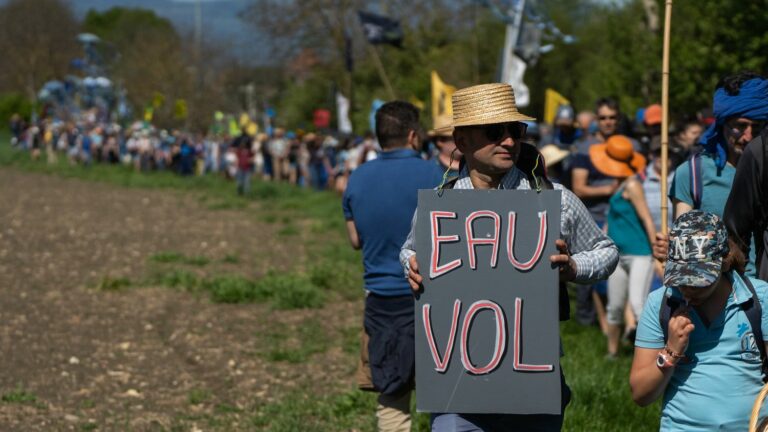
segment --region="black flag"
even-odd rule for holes
[[[367,40],[372,44],[388,44],[400,47],[403,39],[403,32],[399,22],[388,17],[361,11],[357,11]]]

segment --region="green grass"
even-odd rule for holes
[[[6,403],[27,404],[33,404],[37,402],[37,397],[33,394],[25,390],[19,385],[15,390],[5,393],[4,393],[0,399],[1,401]]]
[[[148,261],[163,264],[182,264],[201,267],[207,265],[211,260],[203,256],[186,256],[178,252],[170,251],[166,251],[164,252],[160,252],[150,256]]]
[[[106,275],[100,280],[97,285],[97,289],[104,291],[120,291],[133,285],[130,279],[125,277],[113,277]]]
[[[188,401],[190,405],[199,405],[208,401],[211,397],[211,391],[204,389],[192,389],[188,394]]]
[[[263,354],[264,358],[270,361],[297,363],[302,363],[306,361],[314,354],[325,352],[331,344],[329,337],[322,327],[321,323],[313,319],[302,321],[296,328],[288,328],[277,326],[270,329],[269,333],[265,334],[266,338],[267,349]]]

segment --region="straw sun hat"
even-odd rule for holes
[[[645,169],[646,163],[645,157],[635,151],[632,143],[626,136],[620,135],[612,135],[604,144],[593,144],[589,149],[590,160],[598,171],[608,176],[615,177],[629,177],[640,171]]]
[[[493,124],[520,121],[535,121],[535,118],[524,115],[519,112],[516,105],[514,92],[511,85],[498,83],[473,86],[458,90],[452,96],[453,121],[450,126],[435,129],[436,132],[442,132],[456,127]]]

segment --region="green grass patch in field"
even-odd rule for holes
[[[211,260],[203,256],[186,256],[178,252],[170,251],[164,251],[150,256],[148,261],[164,264],[182,264],[194,266],[206,266]]]
[[[174,269],[172,270],[156,274],[154,278],[154,282],[162,286],[170,288],[187,290],[188,291],[194,291],[198,289],[202,283],[202,280],[195,274],[186,270],[178,269]]]
[[[283,274],[271,273],[257,283],[264,289],[271,294],[271,303],[273,308],[281,310],[289,309],[318,308],[323,306],[325,302],[325,296],[321,289],[316,286],[303,274]]]
[[[233,264],[237,264],[241,261],[238,254],[231,253],[233,254],[228,254],[222,259],[222,263]]]
[[[188,401],[190,405],[199,405],[206,402],[211,398],[211,394],[209,390],[205,389],[196,388],[189,391],[188,396]]]
[[[359,354],[361,346],[361,333],[362,327],[358,326],[353,326],[351,327],[347,327],[342,329],[341,334],[341,343],[342,349],[345,353],[352,354]]]
[[[202,283],[202,288],[210,293],[212,301],[218,303],[246,303],[259,301],[263,301],[269,298],[268,293],[263,292],[259,286],[254,282],[244,277],[237,275],[226,275],[214,277]]]
[[[151,262],[162,263],[180,263],[185,259],[184,255],[178,252],[170,251],[164,251],[152,255],[148,258]]]
[[[7,403],[28,404],[33,404],[37,402],[37,397],[33,394],[27,391],[20,386],[16,386],[18,387],[14,390],[3,394],[1,398],[2,401]]]
[[[97,289],[101,291],[119,291],[129,287],[133,284],[130,279],[126,277],[114,277],[107,275],[100,280],[97,285]]]
[[[345,300],[353,300],[362,296],[362,274],[359,268],[359,265],[353,266],[344,261],[322,260],[310,266],[309,271],[309,277],[311,282],[315,285],[325,290],[338,292]]]
[[[331,342],[329,337],[323,328],[320,322],[314,319],[310,319],[302,322],[294,328],[288,328],[281,326],[275,326],[271,328],[269,332],[265,334],[266,342],[268,348],[263,355],[267,360],[272,361],[295,363],[302,363],[308,360],[313,354],[325,352],[329,347]]]
[[[299,234],[300,232],[298,228],[294,225],[293,224],[289,224],[284,226],[277,231],[278,236],[284,237],[295,236]]]

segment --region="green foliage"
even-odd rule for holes
[[[168,251],[166,252],[160,252],[151,256],[150,256],[149,260],[154,262],[161,263],[179,263],[184,259],[184,255],[178,252]]]
[[[151,10],[136,8],[114,7],[102,13],[93,9],[88,11],[82,24],[84,31],[92,33],[120,47],[124,47],[131,44],[141,32],[150,31],[159,31],[169,35],[175,35],[175,31],[170,21],[157,15]]]
[[[325,298],[323,293],[319,288],[312,284],[306,276],[293,274],[273,274],[268,275],[259,282],[259,286],[266,291],[271,293],[271,301],[273,308],[281,310],[288,309],[317,308],[324,306]]]
[[[0,129],[7,129],[9,118],[14,114],[18,114],[23,118],[28,119],[32,112],[32,103],[22,95],[18,93],[7,93],[5,94],[0,94]],[[0,144],[5,145],[5,139]]]
[[[102,291],[119,291],[132,285],[131,279],[124,277],[112,277],[108,275],[102,278],[98,283],[97,288]]]
[[[189,391],[188,396],[188,400],[189,404],[194,405],[199,405],[206,402],[211,398],[211,394],[209,390],[196,388]]]
[[[258,301],[263,301],[269,298],[269,293],[263,291],[257,284],[250,280],[240,276],[231,275],[221,276],[206,281],[202,284],[204,289],[210,292],[212,301],[219,303],[242,303]]]
[[[25,390],[19,385],[15,390],[3,394],[1,398],[2,401],[7,403],[28,404],[33,404],[37,401],[37,397],[33,394]]]
[[[222,260],[223,263],[234,264],[238,264],[240,261],[238,254],[234,253],[230,253],[232,254],[227,254]]]
[[[283,361],[291,363],[301,363],[307,361],[313,354],[325,352],[330,344],[330,340],[328,335],[323,328],[320,322],[316,320],[306,320],[293,329],[280,326],[272,326],[266,336],[268,349],[264,354],[265,358],[270,361]]]
[[[169,288],[180,288],[189,291],[194,291],[199,288],[202,282],[195,274],[185,270],[173,269],[173,270],[156,275],[154,282]]]

